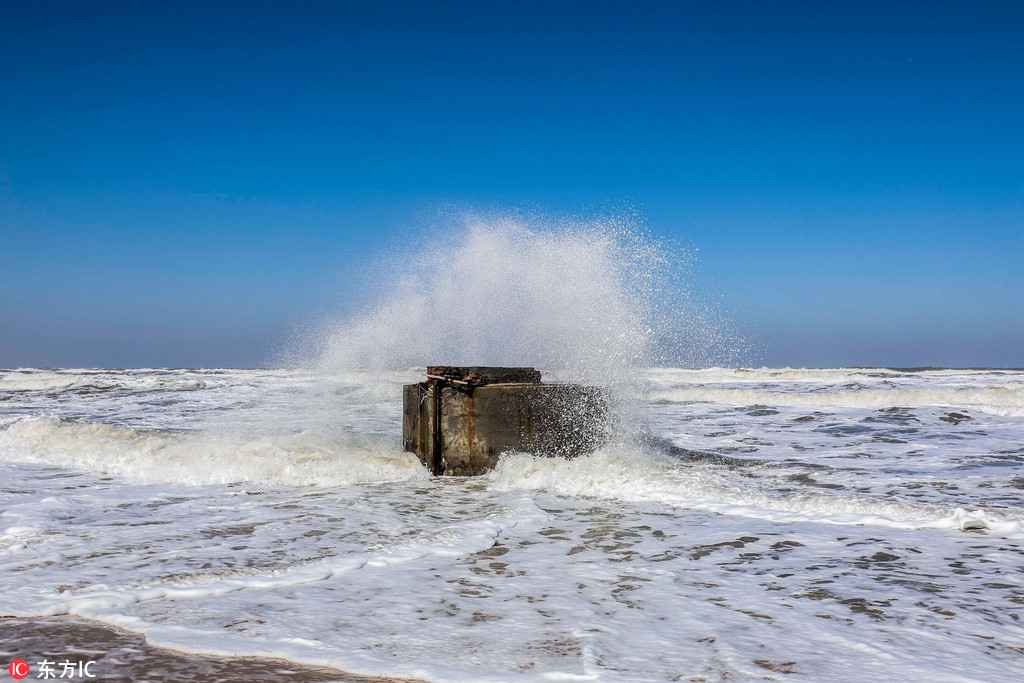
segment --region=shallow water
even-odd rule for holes
[[[0,371],[0,616],[31,618],[71,614],[144,634],[152,646],[212,655],[256,655],[367,675],[450,680],[515,679],[719,680],[727,678],[1018,680],[1024,675],[1024,470],[1024,371],[651,369],[644,374],[640,414],[648,437],[569,462],[521,454],[505,456],[496,472],[478,479],[430,479],[414,458],[400,452],[400,386],[423,372],[318,374],[287,370]]]
[[[86,680],[85,671],[101,681],[186,681],[232,683],[259,681],[299,680],[306,682],[383,683],[391,679],[357,676],[331,669],[299,666],[286,661],[251,658],[214,657],[181,653],[149,646],[143,636],[93,622],[70,617],[51,617],[27,619],[0,619],[0,661],[8,662],[17,658],[25,659],[30,667],[30,680],[36,678],[42,671],[41,663],[45,661],[56,678]]]

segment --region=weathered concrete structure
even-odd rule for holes
[[[455,367],[433,366],[428,368],[427,381],[404,386],[403,442],[405,450],[416,454],[434,474],[476,475],[493,468],[501,454],[512,450],[554,456],[571,457],[593,451],[608,439],[607,410],[604,393],[599,388],[570,384],[541,384],[541,374],[532,368]]]

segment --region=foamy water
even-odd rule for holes
[[[826,680],[1017,680],[1024,676],[1024,505],[1024,371],[827,369],[652,369],[633,373],[643,433],[571,462],[509,453],[492,474],[474,479],[430,478],[414,458],[400,451],[400,386],[419,378],[423,369],[348,371],[320,370],[0,370],[0,616],[80,615],[144,634],[156,646],[221,655],[265,655],[360,673],[444,680],[709,680],[759,678]]]

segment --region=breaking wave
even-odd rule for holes
[[[485,475],[498,490],[544,490],[563,495],[595,497],[635,502],[650,502],[682,508],[764,519],[780,523],[808,522],[841,525],[866,525],[906,529],[936,528],[965,530],[987,529],[1006,534],[1020,534],[1023,528],[1021,522],[991,517],[985,511],[956,508],[951,510],[851,495],[781,495],[776,492],[761,492],[749,481],[739,482],[726,472],[706,467],[684,466],[640,449],[627,453],[605,450],[571,460],[516,454],[503,456],[496,469]]]
[[[186,371],[160,370],[131,372],[112,370],[100,371],[66,370],[54,371],[27,369],[20,369],[0,375],[0,392],[42,392],[86,390],[122,390],[135,392],[158,391],[195,391],[215,387],[219,384],[208,376],[201,378],[184,375]]]
[[[365,482],[408,480],[427,477],[415,455],[401,452],[392,441],[335,437],[313,430],[248,440],[244,437],[206,432],[179,432],[122,428],[91,422],[78,422],[51,417],[16,420],[0,433],[0,453],[3,459],[62,466],[78,470],[117,475],[138,483],[221,484],[239,482],[301,486],[337,486]]]
[[[0,392],[15,391],[43,391],[67,388],[81,381],[81,377],[44,371],[13,371],[0,376]]]

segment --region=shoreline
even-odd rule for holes
[[[346,683],[413,683],[413,679],[401,679],[359,675],[330,668],[304,665],[280,659],[247,656],[233,657],[193,654],[154,646],[142,635],[103,623],[77,617],[60,616],[56,617],[0,617],[0,656],[7,662],[18,657],[29,662],[32,678],[38,673],[38,663],[44,659],[54,663],[55,674],[59,677],[62,671],[61,662],[70,661],[75,664],[93,661],[90,672],[103,681],[128,681],[151,680],[244,682],[249,681],[278,681],[292,677],[298,680],[313,682],[340,681]]]

